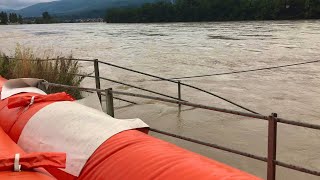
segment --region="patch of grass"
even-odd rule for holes
[[[73,56],[65,57],[58,57],[53,61],[49,60],[49,56],[45,57],[37,57],[33,51],[29,48],[25,48],[17,45],[13,59],[8,57],[2,53],[0,55],[0,75],[7,79],[24,78],[35,78],[44,79],[48,81],[48,82],[67,85],[79,87],[84,78],[85,77],[80,77],[74,74],[81,74],[79,69],[80,67],[77,61],[71,60]],[[81,98],[81,91],[74,89],[68,89],[53,87],[49,87],[47,93],[54,93],[64,91],[68,93],[77,99]]]

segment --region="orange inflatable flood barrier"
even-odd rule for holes
[[[51,180],[55,179],[50,175],[42,172],[38,172],[34,171],[34,168],[47,167],[61,167],[61,168],[65,167],[65,154],[57,153],[34,153],[28,154],[23,151],[17,144],[13,142],[7,134],[3,131],[0,126],[0,179],[7,180],[14,180],[18,179],[29,180]],[[16,168],[18,168],[15,173],[12,171]],[[16,158],[19,157],[19,159]]]
[[[135,129],[122,131],[114,135],[103,142],[86,161],[78,176],[68,173],[61,168],[53,167],[44,167],[48,172],[57,179],[66,180],[71,180],[75,179],[84,180],[102,180],[106,179],[123,180],[140,180],[144,179],[148,180],[155,179],[174,180],[181,179],[192,180],[196,179],[203,180],[254,180],[261,179],[254,176],[216,161],[186,150],[164,141],[148,135],[146,128]],[[45,96],[33,93],[21,93],[0,101],[0,125],[3,129],[5,133],[9,135],[14,142],[19,144],[18,142],[31,117],[35,116],[44,108],[53,104],[57,101],[72,101],[71,97],[61,94],[60,98],[46,98]],[[31,97],[36,102],[26,108],[24,106],[29,103]],[[0,89],[7,80],[0,77]],[[93,123],[89,126],[100,126]],[[33,137],[29,137],[31,142]],[[71,105],[76,102],[70,102]],[[70,144],[64,144],[66,147]],[[73,136],[77,137],[77,133]],[[85,139],[79,141],[87,141]],[[67,157],[71,155],[67,153]]]

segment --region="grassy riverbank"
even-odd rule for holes
[[[57,60],[51,61],[42,61],[44,60],[48,60],[49,56],[38,57],[31,49],[18,46],[16,46],[14,57],[10,58],[6,55],[0,52],[0,75],[8,79],[21,78],[35,78],[44,79],[50,82],[55,83],[68,85],[75,86],[79,86],[83,79],[84,78],[74,75],[80,73],[80,65],[75,61],[71,60],[73,56],[65,57],[58,57]],[[61,88],[49,87],[47,92],[52,93],[58,92],[65,91],[70,94],[76,98],[81,98],[81,93],[77,90],[69,90]]]

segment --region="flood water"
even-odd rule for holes
[[[320,60],[320,21],[262,21],[256,22],[183,23],[155,24],[67,24],[0,26],[0,51],[12,54],[17,43],[25,47],[31,47],[34,51],[42,56],[49,55],[61,56],[71,54],[77,58],[85,58],[96,59],[168,78],[218,73],[259,68],[296,63],[315,60]],[[182,82],[199,87],[227,98],[259,113],[266,115],[276,112],[279,117],[316,124],[320,124],[320,63],[316,63],[277,69],[229,75],[214,76],[182,80]],[[177,105],[157,102],[153,100],[144,100],[135,98],[121,97],[140,103],[130,107],[126,103],[115,101],[117,108],[115,113],[117,118],[140,118],[154,128],[182,135],[263,156],[267,154],[267,122],[259,120],[235,116],[183,106],[180,113]],[[280,124],[278,130],[278,160],[320,171],[320,131]],[[258,161],[171,138],[152,133],[155,136],[174,143],[180,146],[261,177],[266,178],[266,164]],[[169,82],[156,81],[152,78],[124,71],[100,64],[100,75],[106,77],[177,97],[177,85]],[[212,96],[182,86],[182,98],[192,102],[236,110],[240,109]],[[282,168],[277,168],[278,179],[290,179],[294,180],[317,179],[317,177]],[[102,81],[102,88],[111,87],[120,91],[145,93],[122,85]],[[93,71],[92,63],[82,63],[82,71],[89,73]],[[83,86],[94,87],[94,79],[85,79]]]

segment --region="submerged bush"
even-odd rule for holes
[[[7,79],[24,78],[35,78],[44,79],[48,81],[48,82],[67,85],[79,87],[81,82],[85,78],[75,75],[80,73],[80,67],[77,61],[72,60],[72,56],[66,57],[57,57],[56,60],[50,60],[49,57],[44,58],[40,58],[35,55],[32,50],[28,48],[24,48],[20,46],[17,46],[14,57],[10,58],[4,54],[0,54],[0,75]],[[68,93],[77,99],[81,98],[81,91],[74,89],[69,89],[53,87],[49,87],[46,93],[54,93],[64,91]]]

